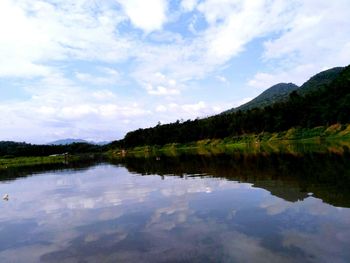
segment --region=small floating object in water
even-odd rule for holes
[[[156,157],[156,160],[159,161],[160,159],[160,157]]]
[[[3,200],[8,201],[9,200],[9,196],[10,195],[6,194],[3,196]]]
[[[212,191],[212,189],[210,187],[206,187],[205,192],[207,193],[211,193]]]

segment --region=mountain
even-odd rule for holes
[[[81,139],[75,139],[67,138],[69,139],[64,139],[58,140],[48,143],[48,145],[67,145],[75,143],[85,143],[94,145],[98,145],[101,146],[106,145],[110,143],[109,141],[102,141],[98,142],[92,141],[88,141]]]
[[[271,105],[277,102],[281,102],[287,100],[292,92],[296,90],[300,96],[304,96],[317,90],[327,86],[333,81],[337,78],[344,69],[344,67],[336,67],[321,72],[313,76],[300,87],[292,83],[280,83],[273,86],[269,88],[252,100],[236,108],[231,109],[223,112],[223,114],[236,112],[240,110],[243,111],[249,110],[255,108],[263,108]]]
[[[300,95],[305,95],[311,92],[313,92],[319,89],[328,85],[337,78],[344,69],[344,67],[336,67],[321,72],[317,74],[312,77],[307,81],[299,88],[298,93]]]
[[[266,106],[270,105],[276,102],[280,102],[285,100],[288,99],[289,95],[292,91],[296,90],[300,87],[292,83],[280,83],[271,87],[252,100],[236,108],[231,109],[224,112],[222,113],[230,113],[240,111],[238,110],[244,111],[255,108],[262,108]]]
[[[58,140],[48,143],[48,145],[67,145],[75,143],[89,143],[88,141],[80,139],[76,139],[68,138],[69,139],[64,139]]]

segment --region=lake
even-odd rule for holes
[[[335,153],[282,154],[235,154],[162,156],[158,158],[125,158],[118,161],[108,162],[85,163],[80,165],[36,167],[2,171],[0,175],[0,195],[9,194],[9,201],[0,200],[0,262],[224,262],[350,262],[350,156],[349,152]]]

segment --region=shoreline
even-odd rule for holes
[[[321,126],[310,129],[304,128],[292,128],[286,131],[273,133],[266,133],[245,135],[233,137],[229,137],[222,139],[208,139],[187,143],[173,143],[162,145],[154,145],[138,146],[131,148],[108,150],[107,155],[111,158],[121,158],[129,156],[139,157],[143,157],[161,155],[173,155],[180,154],[184,152],[196,154],[200,154],[231,153],[235,152],[248,153],[290,153],[294,154],[308,152],[325,152],[329,151],[339,153],[343,152],[350,148],[350,125],[344,125],[336,124],[328,127]]]
[[[330,152],[340,154],[350,150],[350,124],[345,125],[337,124],[327,127],[321,126],[310,129],[304,128],[292,128],[286,131],[271,133],[266,132],[259,134],[250,134],[220,139],[207,139],[194,142],[184,143],[172,143],[160,146],[156,145],[150,146],[139,146],[125,149],[115,148],[102,153],[88,153],[72,155],[45,156],[11,157],[0,157],[0,171],[9,168],[37,166],[51,164],[65,164],[82,161],[96,159],[96,157],[105,157],[112,160],[130,157],[145,158],[162,156],[176,156],[182,154],[213,155],[226,153],[229,154],[272,154],[274,153],[285,154],[324,153]]]
[[[0,171],[5,170],[9,168],[29,167],[52,164],[58,164],[67,165],[71,163],[82,161],[93,160],[100,156],[103,156],[103,154],[87,153],[86,154],[76,155],[71,155],[65,156],[61,155],[55,156],[34,156],[16,157],[6,158],[0,157]]]

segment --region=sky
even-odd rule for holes
[[[247,102],[274,84],[281,82],[291,82],[300,85],[314,74],[326,69],[350,64],[350,0],[342,0],[146,0],[0,0],[0,140],[26,141],[32,143],[45,143],[62,138],[78,138],[97,141],[121,139],[128,131],[153,126],[159,122],[164,123],[210,116]]]

